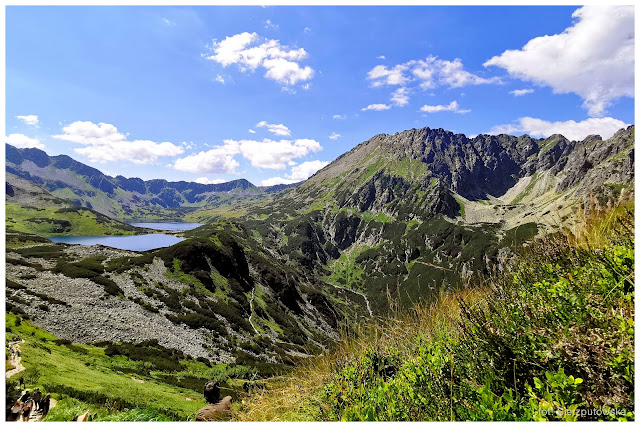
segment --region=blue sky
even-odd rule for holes
[[[227,7],[34,7],[9,6],[6,10],[6,141],[20,147],[39,147],[51,155],[65,154],[113,175],[215,183],[244,177],[258,186],[299,181],[353,147],[379,133],[393,133],[427,126],[472,135],[483,133],[530,134],[538,138],[560,132],[575,140],[594,133],[610,136],[620,127],[634,123],[634,13],[632,7],[420,7],[264,7],[249,6]]]

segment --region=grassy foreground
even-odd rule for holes
[[[430,307],[417,306],[410,312],[358,326],[326,355],[310,361],[289,376],[272,380],[266,389],[245,400],[235,418],[242,421],[342,420],[634,420],[634,235],[633,208],[631,204],[585,218],[580,229],[567,236],[557,236],[539,241],[518,257],[509,273],[487,280],[483,287],[443,295]]]
[[[164,348],[152,341],[137,344],[113,343],[78,344],[65,340],[61,340],[37,327],[19,315],[6,313],[6,338],[8,342],[24,340],[20,345],[24,370],[7,380],[7,395],[14,399],[20,396],[16,388],[20,377],[24,378],[26,388],[32,390],[37,386],[45,393],[51,393],[57,404],[48,414],[44,421],[72,421],[88,410],[92,421],[183,421],[192,420],[197,410],[205,404],[202,394],[203,385],[211,378],[218,379],[237,400],[237,395],[228,388],[238,389],[242,378],[252,377],[256,372],[246,366],[210,365],[207,361],[191,358],[177,351]]]

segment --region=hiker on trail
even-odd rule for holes
[[[42,397],[42,393],[39,388],[36,388],[33,394],[32,398],[34,402],[34,410],[36,411],[40,409],[40,402]]]
[[[23,406],[22,415],[22,419],[24,422],[28,421],[33,407],[33,401],[30,397]]]
[[[25,390],[25,393],[21,396],[20,401],[23,403],[25,403],[30,399],[31,395],[29,390]]]
[[[19,380],[20,389],[24,389],[24,385],[25,385],[24,381],[24,377],[20,377]]]
[[[50,394],[46,394],[44,398],[42,399],[41,404],[41,408],[43,417],[46,416],[49,410],[50,406]]]
[[[217,380],[211,380],[205,384],[203,395],[209,404],[202,408],[197,412],[195,420],[198,421],[214,421],[229,420],[231,417],[232,406],[231,405],[232,396],[227,396],[220,400],[220,386]]]
[[[10,413],[8,417],[7,416],[7,421],[17,421],[18,417],[19,417],[23,407],[22,403],[18,400],[13,406],[10,411]]]

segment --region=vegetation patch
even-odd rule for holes
[[[627,214],[623,210],[589,223],[588,232],[569,237],[557,236],[524,248],[516,268],[507,274],[494,276],[481,288],[443,294],[433,306],[418,305],[394,318],[357,326],[328,354],[303,366],[286,381],[273,381],[268,392],[247,402],[237,416],[238,420],[413,420],[467,420],[486,421],[509,420],[634,420],[634,258],[633,213]]]

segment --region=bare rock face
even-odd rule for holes
[[[558,186],[558,191],[563,191],[574,186],[578,186],[582,195],[586,195],[590,192],[596,192],[607,182],[617,184],[632,185],[634,177],[634,143],[633,138],[634,126],[620,130],[611,138],[603,142],[599,136],[590,136],[576,146],[574,150],[568,155],[564,171],[566,175]]]

